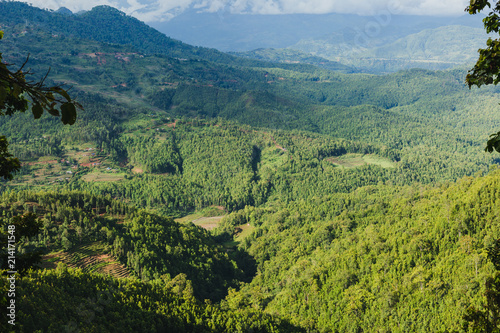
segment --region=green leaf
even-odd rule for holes
[[[51,115],[55,116],[59,116],[60,114],[58,110],[54,108],[55,104],[54,102],[47,110]]]
[[[50,92],[49,92],[45,94],[45,98],[50,102],[53,102],[55,100],[54,95]]]
[[[500,152],[500,132],[498,132],[498,133],[490,135],[490,139],[487,141],[487,145],[485,149],[486,152],[490,152],[490,153],[494,151]]]
[[[77,115],[75,105],[72,103],[65,103],[61,105],[61,108],[62,116],[61,120],[63,124],[67,124],[71,125],[75,123]]]
[[[0,103],[2,103],[6,98],[8,93],[6,87],[4,87],[4,86],[0,84]]]
[[[43,112],[43,108],[39,103],[35,103],[32,108],[32,112],[34,116],[35,119],[39,119],[42,116]]]
[[[14,83],[13,85],[13,89],[12,93],[13,97],[18,98],[21,93],[22,93],[22,89],[18,84]]]
[[[69,102],[71,102],[71,98],[67,92],[63,89],[59,87],[52,87],[51,90],[58,94],[62,96]]]

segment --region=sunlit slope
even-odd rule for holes
[[[321,331],[380,330],[423,332],[462,329],[462,315],[469,306],[481,304],[485,278],[496,270],[487,257],[487,250],[499,236],[498,206],[500,174],[496,171],[485,177],[465,178],[455,183],[436,188],[372,186],[359,189],[349,194],[294,201],[286,205],[246,209],[232,214],[224,220],[228,231],[231,224],[248,223],[256,229],[242,241],[243,247],[257,260],[257,277],[232,299],[237,304],[256,304],[269,313],[279,313],[295,323]]]

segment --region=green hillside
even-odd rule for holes
[[[493,158],[480,150],[488,134],[494,132],[500,124],[493,119],[499,119],[494,90],[469,91],[462,82],[465,73],[461,71],[434,72],[421,70],[407,71],[385,76],[339,74],[317,69],[313,72],[296,71],[272,68],[249,68],[235,67],[197,60],[185,61],[171,58],[144,55],[129,48],[69,38],[47,36],[42,31],[36,30],[29,33],[7,37],[2,43],[13,50],[14,56],[5,57],[9,62],[20,63],[25,59],[22,50],[31,51],[30,63],[35,73],[45,73],[50,66],[52,81],[72,84],[75,91],[86,104],[86,110],[79,114],[82,120],[72,128],[61,128],[48,118],[42,119],[34,129],[27,116],[11,118],[1,129],[9,138],[18,156],[31,156],[19,142],[54,135],[65,144],[91,142],[96,147],[113,146],[125,131],[141,136],[149,130],[183,117],[197,117],[201,119],[222,118],[264,128],[289,130],[294,129],[311,131],[335,137],[357,141],[380,147],[385,146],[392,152],[390,158],[405,161],[414,180],[424,182],[455,179],[481,170],[486,171]],[[114,150],[114,161],[125,161],[124,149]],[[43,45],[50,42],[53,47],[51,52],[43,52]],[[94,91],[101,91],[101,96],[96,95]]]
[[[214,49],[192,46],[168,37],[140,21],[109,6],[97,6],[89,11],[72,15],[44,10],[31,6],[23,2],[0,1],[0,12],[2,12],[2,27],[17,27],[22,32],[28,29],[40,29],[51,34],[63,37],[82,38],[100,42],[131,46],[136,50],[148,54],[158,54],[180,59],[200,59],[222,64],[227,64],[239,66],[260,67],[267,63],[261,61],[239,58]],[[276,64],[272,66],[289,68],[298,66],[284,64]]]
[[[5,244],[9,225],[21,223],[20,215],[40,222],[32,224],[36,236],[19,238],[16,245],[19,263],[37,270],[20,271],[16,279],[17,324],[14,331],[150,332],[454,332],[466,331],[472,308],[485,309],[486,280],[497,275],[494,253],[498,235],[499,157],[484,152],[487,136],[500,128],[497,88],[469,90],[464,84],[465,70],[407,70],[383,76],[327,70],[318,58],[302,58],[301,63],[292,63],[296,53],[254,52],[261,60],[246,59],[177,42],[110,7],[99,7],[85,14],[69,15],[45,11],[18,2],[0,2],[0,25],[6,36],[0,41],[3,59],[17,69],[26,59],[35,81],[48,73],[46,84],[63,84],[83,107],[74,126],[65,126],[48,114],[34,121],[31,111],[0,118],[0,133],[8,138],[10,151],[24,165],[11,181],[0,181],[0,223]],[[423,32],[429,42],[418,56],[442,57],[435,44],[443,35]],[[2,279],[2,301],[7,301],[7,279]],[[406,50],[415,50],[420,37],[416,36]],[[6,269],[6,246],[0,264]],[[395,56],[405,48],[395,43]],[[13,329],[3,320],[2,331]],[[40,264],[30,264],[40,253]]]
[[[486,177],[461,179],[458,183],[435,188],[415,187],[392,188],[385,186],[364,187],[346,195],[335,195],[304,201],[300,200],[278,207],[246,209],[241,218],[257,228],[242,244],[257,261],[258,272],[256,278],[237,294],[239,305],[256,304],[269,313],[278,313],[290,319],[294,323],[322,331],[409,331],[414,332],[461,331],[463,313],[469,306],[481,304],[485,278],[496,270],[487,259],[487,251],[498,237],[498,198],[500,174],[495,172]]]
[[[237,286],[236,281],[245,279],[246,267],[238,268],[236,262],[231,261],[224,249],[216,244],[206,231],[191,224],[178,224],[171,219],[135,209],[119,201],[111,200],[110,196],[96,196],[86,193],[72,191],[60,193],[39,191],[35,192],[4,192],[2,199],[2,224],[11,224],[13,217],[28,212],[33,212],[39,216],[43,225],[43,231],[39,236],[18,245],[26,251],[42,250],[54,263],[58,261],[73,265],[86,258],[91,259],[99,253],[104,254],[127,267],[130,275],[146,280],[174,277],[182,273],[194,284],[194,295],[198,297],[217,300],[225,296],[225,290],[230,286]],[[103,266],[106,261],[101,258],[95,265]],[[90,268],[86,271],[93,271],[99,267]],[[168,247],[163,243],[168,239]]]
[[[353,68],[342,64],[338,62],[329,60],[296,50],[290,49],[265,49],[261,48],[252,51],[242,52],[234,52],[233,54],[238,56],[265,61],[274,62],[296,64],[300,63],[313,65],[322,68],[333,71],[337,71],[345,73],[352,73],[357,71]]]

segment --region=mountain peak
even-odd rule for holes
[[[86,13],[91,14],[100,13],[98,14],[106,13],[115,15],[120,16],[127,16],[125,13],[113,7],[106,5],[101,5],[93,7],[90,11],[89,11]]]
[[[73,12],[67,8],[65,7],[61,7],[55,12],[57,13],[65,15],[73,15]]]

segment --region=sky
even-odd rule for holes
[[[347,13],[363,15],[383,15],[387,13],[396,14],[423,15],[456,16],[462,15],[470,0],[339,0],[26,0],[34,6],[56,10],[61,7],[65,7],[74,12],[89,10],[95,6],[102,5],[108,5],[118,9],[145,22],[155,22],[168,20],[189,8],[194,8],[200,11],[216,12],[222,10],[232,13],[259,14],[288,14],[305,13],[310,14]]]

